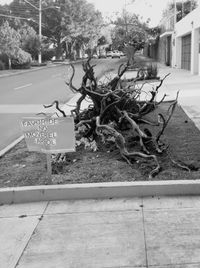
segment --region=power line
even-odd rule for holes
[[[1,14],[0,13],[0,17],[6,17],[16,19],[30,20],[32,20],[28,18],[18,17],[9,15]]]

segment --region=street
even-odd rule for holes
[[[70,100],[74,95],[65,83],[65,80],[69,80],[72,70],[69,65],[60,65],[59,65],[34,71],[26,72],[19,75],[15,75],[7,77],[0,77],[0,92],[1,96],[0,101],[0,151],[10,144],[12,142],[22,135],[22,132],[20,128],[20,121],[22,117],[35,115],[40,112],[52,112],[55,110],[49,109],[47,111],[43,108],[43,104],[51,104],[54,100],[58,100],[62,104],[63,104]],[[124,59],[97,59],[92,60],[91,64],[97,64],[94,68],[96,77],[99,78],[106,72],[117,70],[120,64],[126,60]],[[76,63],[75,68],[76,72],[72,83],[78,88],[80,85],[83,74],[82,65],[81,63]]]

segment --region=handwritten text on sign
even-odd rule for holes
[[[37,151],[46,153],[50,153],[69,152],[75,151],[75,139],[74,126],[74,122],[72,117],[55,118],[47,117],[26,117],[28,118],[23,118],[21,122],[21,126],[23,131],[27,146],[30,151]]]

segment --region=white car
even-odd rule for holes
[[[87,59],[88,58],[88,54],[85,53],[83,56],[84,59]]]
[[[107,57],[112,57],[112,51],[108,51],[106,54]]]
[[[125,54],[121,51],[119,51],[120,55],[121,56],[125,56]]]
[[[92,57],[96,59],[98,58],[98,55],[97,54],[93,54],[93,56]]]
[[[120,58],[120,52],[118,50],[114,50],[112,53],[112,58]]]

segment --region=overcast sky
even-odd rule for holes
[[[158,25],[160,21],[163,9],[164,9],[169,1],[174,1],[172,0],[136,0],[132,5],[133,0],[86,0],[89,2],[93,3],[98,10],[102,12],[104,17],[111,17],[114,13],[118,12],[120,13],[125,6],[125,2],[126,3],[126,7],[127,11],[128,11],[138,14],[143,17],[143,20],[146,21],[149,17],[151,20],[149,25],[153,27]],[[0,3],[3,4],[8,3],[13,1],[11,0],[0,0]]]
[[[90,2],[94,4],[96,8],[100,10],[104,15],[105,16],[110,16],[115,12],[121,12],[124,7],[125,9],[125,2],[126,4],[126,10],[140,15],[141,16],[142,16],[144,21],[148,19],[149,18],[151,19],[150,26],[157,26],[159,23],[161,18],[162,12],[162,11],[166,6],[169,1],[170,0],[135,0],[135,2],[131,4],[132,0],[88,0],[88,2]]]

